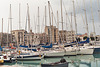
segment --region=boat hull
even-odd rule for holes
[[[44,55],[45,58],[54,58],[59,57],[63,57],[65,52],[63,51],[55,52],[57,51],[53,52],[46,52]]]
[[[94,48],[94,50],[93,54],[100,54],[100,48]]]
[[[29,61],[40,60],[45,56],[42,55],[35,55],[31,56],[20,56],[16,58],[18,61]]]
[[[71,47],[66,47],[65,50],[65,56],[76,56],[77,55],[76,50],[75,48]]]
[[[68,63],[66,61],[66,63],[54,64],[56,65],[48,64],[41,64],[41,67],[68,67]]]
[[[92,55],[94,51],[94,49],[84,48],[80,48],[80,50],[77,50],[77,55]]]

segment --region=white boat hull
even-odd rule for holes
[[[46,58],[49,58],[52,57],[50,58],[55,57],[63,57],[65,53],[63,49],[62,51],[46,51],[45,50],[44,55]]]
[[[45,56],[43,55],[32,55],[34,56],[28,55],[23,55],[25,56],[20,56],[16,58],[18,61],[29,61],[40,60]]]
[[[75,48],[71,47],[65,47],[65,56],[73,56],[77,55],[76,50]]]
[[[83,54],[81,55],[92,55],[94,51],[94,49],[83,48],[79,48],[81,49],[77,51],[77,54],[79,55]]]
[[[85,55],[89,55],[93,54],[94,50],[94,49],[85,48],[81,47],[70,47],[68,48],[69,47],[65,48],[65,55],[68,55],[66,56],[71,55],[69,56],[73,55],[71,56],[76,55],[82,55],[80,54]]]

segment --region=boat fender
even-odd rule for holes
[[[41,57],[41,55],[38,56]]]
[[[21,52],[19,49],[19,56]]]

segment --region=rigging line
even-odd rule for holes
[[[34,14],[34,23],[33,24],[35,25],[34,28],[35,29],[34,31],[36,34],[36,24],[35,21],[36,23],[35,16]]]
[[[56,26],[57,24],[56,19],[52,8],[50,4],[51,11],[52,11],[55,22]]]
[[[82,14],[81,15],[84,25],[86,25],[85,22],[85,21]],[[79,8],[80,10],[80,7],[77,0],[76,1],[77,5]],[[79,9],[78,11],[80,11]]]
[[[93,10],[92,5],[92,0],[90,0],[90,4],[92,16],[93,27],[94,37],[95,42],[96,42],[96,35],[94,22]],[[97,43],[93,43],[95,44]]]
[[[86,9],[85,6],[85,0],[83,0],[84,7],[84,11],[86,24],[86,32],[87,30],[88,37],[90,37],[89,34],[88,22]]]
[[[68,15],[64,2],[63,1],[64,10],[65,8],[66,15],[68,18],[69,24],[70,22],[70,28],[71,26],[71,22]]]
[[[93,24],[93,28],[95,34],[95,30],[94,19],[93,13],[92,4],[92,0],[90,0],[91,4],[90,3],[91,8],[92,18]]]
[[[42,30],[44,26],[44,20],[45,16],[43,16],[43,22],[41,26],[41,32],[42,34]],[[42,26],[43,26],[43,27],[42,28]]]
[[[26,16],[26,20],[25,31],[27,30],[27,14]]]
[[[100,18],[100,9],[99,4],[99,0],[97,0],[98,6],[98,15],[99,13],[98,17]],[[100,22],[100,19],[99,20]]]
[[[8,32],[7,37],[7,47],[9,44],[9,40],[8,42],[9,38],[8,40],[9,36],[9,19],[8,22],[8,29],[7,34]]]
[[[98,9],[100,9],[99,4],[99,0],[97,0],[98,5]]]

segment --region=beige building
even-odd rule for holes
[[[40,36],[40,43],[43,44],[47,43],[48,41],[48,37],[46,33],[41,33]]]
[[[88,34],[86,32],[85,34],[79,35],[76,36],[82,40],[80,41],[84,41],[84,37],[88,37]]]
[[[90,37],[94,37],[96,35],[95,32],[91,32],[90,35]]]
[[[58,28],[55,27],[57,26],[53,26],[49,27],[51,26],[46,26],[45,28],[45,32],[47,36],[48,34],[48,42],[51,43],[49,42],[56,43],[59,41]],[[52,34],[51,35],[51,33],[52,33]]]
[[[0,46],[3,45],[1,46],[6,46],[8,43],[8,46],[11,42],[11,34],[7,33],[0,33]],[[7,41],[7,37],[8,35],[8,39]],[[2,34],[3,34],[3,35],[2,36]]]
[[[19,45],[20,44],[24,44],[24,40],[25,30],[13,30],[12,32],[13,38],[13,42],[14,40],[15,44]]]
[[[36,33],[35,35],[34,33],[34,37],[33,40],[34,38],[33,45],[37,45],[40,44],[40,34]]]
[[[59,39],[60,43],[65,43],[66,41],[66,30],[61,31],[63,30],[59,31]]]
[[[12,33],[13,37],[13,41],[18,45],[21,45],[19,44],[23,45],[26,44],[24,45],[29,45],[29,44],[33,45],[37,45],[41,43],[40,42],[39,34],[34,34],[31,29],[29,33],[27,31],[23,30],[13,30]]]
[[[62,42],[66,43],[67,41],[67,43],[75,41],[75,32],[73,31],[68,31],[64,30],[62,31],[63,30],[59,31],[59,39],[62,44]]]
[[[66,39],[67,43],[70,42],[72,42],[76,40],[75,36],[76,38],[75,33],[75,31],[66,31]]]

